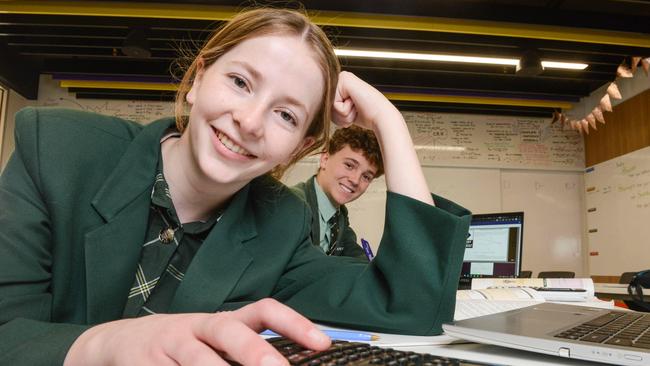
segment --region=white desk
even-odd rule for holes
[[[517,350],[496,346],[471,343],[459,344],[432,346],[394,347],[394,349],[424,353],[447,357],[453,357],[470,361],[504,365],[523,366],[545,366],[560,365],[581,366],[596,365],[592,362],[573,360],[564,358],[536,353]]]

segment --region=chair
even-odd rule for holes
[[[532,276],[532,271],[524,270],[523,269],[520,273],[519,278],[531,278]]]
[[[543,271],[538,273],[538,278],[575,278],[575,272],[569,271]]]
[[[623,273],[622,273],[619,279],[619,284],[629,284],[634,276],[638,272],[625,272]],[[623,303],[631,310],[642,311],[646,311],[648,310],[638,305],[632,300],[623,300]]]
[[[618,284],[629,284],[634,276],[637,272],[625,272],[620,276]]]

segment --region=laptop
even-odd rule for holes
[[[544,302],[540,304],[496,314],[473,318],[442,325],[445,333],[451,336],[475,342],[495,345],[575,359],[621,365],[650,365],[650,313],[606,309]]]

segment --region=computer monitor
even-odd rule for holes
[[[468,235],[461,274],[461,279],[467,279],[481,277],[499,277],[503,278],[518,277],[521,269],[522,247],[524,216],[524,212],[510,212],[506,213],[478,214],[473,215]]]

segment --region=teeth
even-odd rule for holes
[[[351,189],[344,185],[341,185],[342,188],[349,193],[353,193],[353,191]]]
[[[251,157],[254,156],[251,154],[246,150],[240,146],[236,144],[224,134],[222,132],[218,132],[217,135],[218,138],[226,148],[235,153]]]

